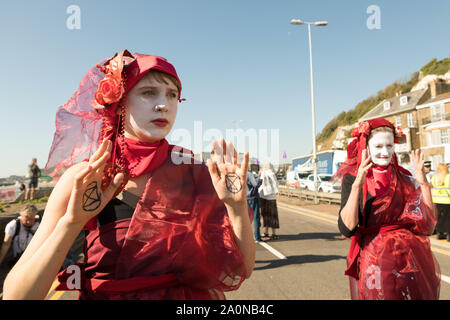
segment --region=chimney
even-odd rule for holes
[[[434,98],[436,95],[436,85],[437,79],[432,81],[429,84],[431,98]]]

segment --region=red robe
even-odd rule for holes
[[[149,180],[131,219],[124,219],[104,225],[89,233],[85,242],[85,263],[81,265],[83,273],[80,299],[225,299],[223,291],[236,290],[245,278],[245,268],[242,256],[235,242],[232,228],[223,202],[218,199],[207,168],[202,164],[173,164],[170,155],[161,167],[155,170]],[[66,270],[59,275],[60,285],[58,289],[67,290],[66,280],[72,275]]]
[[[413,178],[393,167],[391,174],[391,182],[385,194],[376,197],[372,204],[370,212],[364,212],[364,227],[359,227],[352,241],[348,259],[348,267],[346,274],[350,276],[350,286],[352,299],[385,300],[408,299],[438,299],[440,288],[440,275],[439,266],[431,250],[428,237],[433,231],[436,221],[433,211],[424,204],[421,189]]]

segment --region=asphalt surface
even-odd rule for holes
[[[287,206],[278,201],[278,208],[280,224],[279,235],[279,240],[265,242],[271,247],[287,258],[284,259],[270,252],[264,244],[256,244],[256,255],[254,272],[250,279],[246,280],[239,290],[227,293],[227,299],[276,300],[298,300],[329,299],[340,300],[349,298],[348,279],[343,275],[346,265],[346,258],[349,242],[342,238],[338,230],[333,216],[316,216],[310,212],[306,212],[309,216],[303,215],[293,211],[286,210]]]
[[[251,278],[245,281],[239,290],[225,294],[228,299],[243,300],[247,299],[256,300],[317,300],[345,300],[350,298],[348,278],[344,274],[346,267],[346,258],[351,241],[342,238],[338,230],[335,215],[315,212],[311,210],[278,202],[280,225],[280,239],[276,241],[269,241],[265,243],[287,258],[282,259],[269,251],[262,244],[257,244],[256,251],[256,264]],[[441,290],[440,299],[450,300],[450,245],[445,241],[438,241],[431,237],[433,252],[440,265],[441,271],[448,282],[441,280]]]
[[[280,224],[279,239],[256,244],[256,255],[254,271],[250,279],[247,279],[237,291],[227,292],[226,297],[230,300],[346,300],[350,298],[348,279],[344,274],[346,267],[346,258],[351,241],[342,238],[337,228],[336,215],[319,212],[281,202],[278,202]],[[450,246],[448,242],[436,240],[434,235],[431,239],[433,252],[440,265],[442,275],[440,300],[450,300]],[[77,292],[55,292],[51,289],[46,299],[57,300],[66,300],[77,299]]]

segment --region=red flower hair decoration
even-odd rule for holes
[[[371,129],[370,125],[368,121],[364,121],[364,122],[359,123],[357,127],[356,127],[352,130],[351,135],[353,137],[357,137],[361,135],[368,136],[369,136]],[[406,136],[405,135],[402,130],[399,126],[398,126],[394,128],[394,141],[395,143],[399,143],[400,139],[404,138]]]
[[[126,49],[119,54],[117,53],[102,66],[98,65],[97,66],[106,76],[100,81],[91,106],[96,109],[102,109],[112,104],[120,101],[125,91],[123,74],[122,73],[125,63],[130,62],[135,58]]]
[[[359,125],[352,130],[351,135],[352,137],[356,137],[362,135],[368,136],[370,133],[370,126],[368,122],[366,121],[359,123]]]

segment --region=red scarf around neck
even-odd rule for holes
[[[130,177],[136,177],[150,172],[156,169],[162,165],[166,159],[170,150],[170,147],[166,139],[161,140],[153,143],[139,141],[124,137],[124,163]],[[120,142],[121,144],[121,138],[116,139],[116,148],[117,156],[120,157],[121,153]]]
[[[374,167],[370,168],[367,174],[366,178],[367,190],[372,197],[376,197],[382,195],[386,192],[389,185],[390,184],[392,167],[390,164],[388,167]]]
[[[161,166],[174,146],[168,144],[167,140],[163,139],[154,143],[138,141],[124,137],[124,164],[129,174],[129,177],[137,177],[155,170]],[[95,230],[97,227],[97,217],[90,219],[84,227],[85,230]],[[121,154],[121,146],[120,148],[121,138],[116,139],[115,154],[116,159],[119,159]],[[87,161],[90,159],[86,159],[83,161]]]

